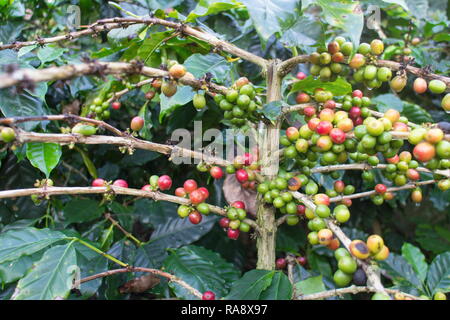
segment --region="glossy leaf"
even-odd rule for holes
[[[27,149],[26,153],[27,157],[32,165],[40,170],[45,174],[47,178],[49,177],[51,172],[58,164],[62,154],[62,150],[60,144],[50,143],[46,143],[35,142],[27,144]]]

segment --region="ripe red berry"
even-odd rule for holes
[[[128,184],[125,180],[121,179],[119,179],[115,181],[114,180],[113,185],[116,186],[126,188],[128,188]]]
[[[115,103],[114,101],[111,105],[111,107],[115,110],[117,110],[121,108],[121,103],[117,101]]]
[[[311,99],[309,95],[305,93],[298,93],[296,97],[296,102],[299,104],[308,103],[310,100]]]
[[[202,193],[204,200],[205,201],[209,196],[209,192],[205,187],[201,187],[196,190],[200,191]]]
[[[320,122],[320,119],[318,118],[313,118],[309,120],[307,124],[309,129],[313,131],[315,131],[317,127]]]
[[[333,100],[329,100],[325,102],[323,106],[324,108],[335,109],[336,107],[336,102]]]
[[[144,124],[144,119],[138,116],[136,116],[131,120],[130,127],[133,131],[139,131],[143,128]]]
[[[228,238],[232,239],[233,240],[237,240],[240,234],[240,231],[237,229],[233,229],[229,228],[227,231],[227,234]]]
[[[390,164],[397,164],[400,160],[399,161],[399,157],[396,153],[396,155],[390,158],[387,158],[386,161]]]
[[[411,168],[407,170],[406,174],[408,178],[409,179],[415,181],[420,179],[420,175],[418,171],[414,169],[411,169]]]
[[[307,263],[307,258],[302,256],[301,256],[297,257],[297,259],[298,263],[302,266],[305,266]]]
[[[186,192],[189,193],[190,193],[198,188],[198,186],[195,180],[191,179],[185,181],[183,186]]]
[[[172,184],[172,179],[167,175],[162,175],[164,176],[160,176],[158,180],[158,186],[160,190],[165,191],[163,190],[168,190],[171,188]]]
[[[330,137],[333,142],[337,144],[340,144],[344,143],[346,139],[346,135],[344,131],[338,128],[333,128],[330,132]]]
[[[363,94],[361,90],[355,90],[352,92],[352,96],[355,97],[357,97],[362,98],[363,96]]]
[[[244,183],[248,181],[249,175],[248,177],[248,172],[244,169],[238,169],[235,174],[236,178],[240,183]]]
[[[222,168],[217,166],[213,166],[212,168],[211,166],[210,172],[211,176],[215,179],[221,179],[223,176],[223,172]]]
[[[378,194],[382,194],[386,193],[387,189],[387,187],[383,184],[378,184],[375,186],[375,190]]]
[[[354,127],[355,126],[357,126],[363,124],[363,120],[364,121],[362,117],[357,117],[357,118],[353,120]]]
[[[303,205],[297,205],[297,214],[300,215],[304,215],[306,210],[306,207]]]
[[[287,265],[287,262],[285,258],[280,258],[276,260],[276,268],[279,269],[285,269]]]
[[[308,117],[311,117],[315,115],[316,113],[316,109],[312,106],[308,106],[303,109],[303,114]]]
[[[202,215],[197,211],[192,211],[189,215],[189,221],[193,224],[199,224],[202,220]]]
[[[205,292],[204,292],[202,296],[202,300],[215,300],[215,294],[211,291],[207,291]]]
[[[232,203],[231,206],[235,208],[242,209],[246,210],[245,209],[245,203],[242,201],[236,201]]]
[[[92,183],[92,187],[103,187],[105,183],[105,180],[100,178],[95,179]]]
[[[221,218],[219,222],[220,226],[223,228],[228,228],[230,223],[230,219],[225,217],[223,218]]]
[[[300,80],[302,80],[306,78],[307,77],[305,73],[301,72],[299,72],[296,74],[296,78]]]
[[[175,195],[178,197],[185,197],[187,193],[186,192],[184,188],[182,187],[178,187],[175,191]]]
[[[152,189],[151,185],[147,184],[148,185],[144,185],[141,189],[141,190],[151,192],[152,190]]]
[[[349,113],[349,117],[354,120],[355,119],[356,119],[361,116],[361,109],[359,107],[353,106],[355,107],[350,108]]]
[[[204,200],[204,195],[201,191],[197,190],[193,190],[189,195],[190,201],[191,199],[192,204],[196,205],[202,203]]]
[[[249,153],[245,153],[243,157],[244,164],[245,166],[249,166],[252,162],[253,164],[254,159],[253,155]]]
[[[320,121],[317,126],[316,128],[316,132],[321,135],[328,135],[332,129],[333,127],[332,123],[328,121]]]

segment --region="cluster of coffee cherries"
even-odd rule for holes
[[[117,106],[106,101],[100,96],[97,97],[92,100],[91,106],[90,104],[87,115],[89,118],[93,118],[97,120],[105,120],[109,119],[111,114],[109,108],[112,107],[117,107]],[[120,105],[120,102],[116,102],[119,103]]]
[[[260,166],[258,162],[258,154],[256,149],[254,153],[245,152],[242,156],[240,155],[236,156],[232,164],[226,167],[226,172],[229,174],[235,174],[236,180],[240,183],[242,188],[247,189],[256,190],[256,182],[257,175],[260,170]]]
[[[348,57],[352,54],[353,49],[353,45],[351,42],[347,42],[344,37],[338,37],[333,41],[332,41],[325,47],[318,48],[318,52],[314,52],[308,57],[311,64],[310,71],[311,75],[320,77],[320,81],[334,81],[340,73],[341,74],[346,66],[343,64]]]
[[[297,201],[290,192],[299,190],[303,184],[308,183],[308,178],[304,175],[295,176],[293,173],[280,170],[278,174],[274,179],[265,181],[259,184],[258,183],[257,192],[263,196],[263,201],[272,205],[282,213],[287,215],[286,223],[292,226],[298,224],[301,216],[305,213],[306,208]]]
[[[444,131],[437,127],[433,128],[418,128],[414,129],[409,133],[408,140],[414,146],[413,153],[414,157],[419,161],[426,164],[427,168],[432,170],[439,169],[445,169],[450,168],[450,142],[444,139]]]
[[[282,257],[279,258],[275,260],[276,269],[277,269],[281,270],[286,269],[288,263],[286,258]],[[297,255],[295,258],[297,263],[304,267],[307,263],[308,261],[306,257],[305,256]]]
[[[203,162],[200,162],[197,166],[197,170],[201,172],[209,172],[212,178],[216,179],[216,180],[220,179],[224,176],[224,172],[222,168],[220,166],[210,165]]]
[[[241,127],[245,125],[247,120],[253,121],[257,119],[256,110],[261,107],[256,98],[256,91],[252,84],[246,77],[240,77],[227,91],[225,95],[219,94],[215,94],[214,97],[215,102],[219,105],[220,109],[224,111],[224,119],[229,121],[233,125],[237,127]]]
[[[349,285],[353,281],[355,285],[365,285],[367,280],[365,272],[361,269],[358,269],[355,257],[359,259],[366,259],[371,257],[375,260],[379,261],[387,259],[389,255],[389,249],[384,243],[383,239],[378,235],[370,235],[366,242],[359,240],[353,240],[350,245],[350,252],[344,248],[339,248],[333,253],[338,263],[338,269],[334,274],[333,278],[335,283],[340,287],[344,287]]]
[[[231,205],[227,210],[227,216],[222,218],[219,222],[220,225],[226,232],[229,239],[236,240],[240,237],[240,232],[250,232],[250,225],[243,221],[247,218],[247,213],[245,209],[245,203],[241,201],[234,201]]]
[[[0,127],[0,142],[9,143],[15,140],[16,136],[15,132],[12,128],[8,127]]]
[[[202,220],[202,215],[210,215],[210,209],[209,205],[205,202],[209,196],[209,191],[204,187],[199,188],[197,183],[194,179],[189,179],[184,182],[183,187],[178,187],[175,191],[176,196],[189,199],[191,203],[190,205],[180,205],[177,210],[178,215],[182,218],[188,217],[190,222],[193,224],[199,224]]]
[[[434,94],[440,94],[444,93],[447,89],[446,83],[438,79],[434,79],[428,82],[427,80],[421,77],[417,77],[413,83],[413,88],[416,93],[421,94],[425,93],[427,90]],[[446,112],[450,111],[450,93],[447,93],[443,98],[441,102],[441,106]]]

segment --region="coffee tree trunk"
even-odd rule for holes
[[[259,226],[259,231],[257,241],[257,253],[258,257],[257,264],[257,269],[271,270],[275,269],[275,258],[276,238],[277,228],[275,216],[275,208],[271,206],[266,207],[263,202],[261,195],[258,195],[257,223]],[[260,132],[261,136],[259,146],[259,153],[261,160],[261,172],[264,177],[269,179],[275,177],[278,172],[278,158],[274,156],[277,152],[279,148],[279,132],[281,121],[277,121],[268,125],[260,123]],[[281,79],[278,74],[278,60],[274,60],[270,62],[267,73],[267,103],[281,100]]]

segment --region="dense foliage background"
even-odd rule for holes
[[[80,237],[121,260],[136,266],[166,269],[202,291],[213,290],[219,297],[246,298],[290,298],[290,289],[283,289],[287,278],[276,272],[264,276],[274,280],[270,291],[256,280],[264,277],[255,273],[245,275],[241,283],[255,285],[245,296],[233,282],[256,267],[255,240],[246,235],[235,241],[228,239],[218,225],[218,217],[208,216],[198,227],[178,218],[175,204],[119,196],[109,203],[101,202],[101,196],[59,196],[35,204],[29,197],[0,200],[0,230],[2,235],[14,229],[17,238],[39,240],[44,234],[29,234],[27,227],[48,228],[63,233],[65,237]],[[244,49],[266,58],[286,59],[297,53],[309,53],[336,36],[343,35],[357,43],[379,37],[377,31],[366,28],[364,14],[354,10],[358,1],[287,0],[199,1],[132,0],[119,2],[122,8],[140,16],[151,15],[179,19],[198,26]],[[375,207],[369,199],[355,200],[351,209],[352,217],[343,229],[349,237],[364,239],[371,233],[382,233],[393,254],[382,265],[386,287],[397,287],[410,294],[431,296],[437,289],[448,291],[450,287],[450,192],[424,187],[424,200],[419,206],[410,201],[408,191],[399,192],[393,200]],[[0,51],[0,66],[15,64],[25,67],[41,68],[96,59],[107,61],[143,60],[147,66],[158,67],[164,57],[177,60],[198,78],[209,70],[217,83],[228,86],[240,76],[247,76],[263,93],[265,82],[258,67],[242,60],[232,63],[233,57],[213,52],[211,45],[187,38],[174,37],[164,42],[172,33],[161,27],[137,25],[68,42]],[[151,174],[167,174],[173,177],[175,187],[190,177],[202,182],[212,193],[209,203],[221,206],[226,205],[220,183],[186,165],[175,166],[164,155],[137,149],[131,156],[110,145],[94,146],[79,145],[71,149],[65,146],[49,152],[55,165],[32,154],[38,146],[24,145],[14,150],[0,150],[0,190],[31,188],[37,179],[44,179],[47,172],[57,186],[88,186],[95,177],[111,180],[122,178],[136,188],[146,185]],[[405,44],[405,35],[421,38],[420,44],[411,47],[417,67],[430,66],[435,73],[448,75],[450,67],[450,37],[448,0],[370,0],[360,2],[364,11],[373,4],[380,9],[382,31],[386,34],[384,59],[394,60]],[[101,0],[61,1],[0,1],[0,40],[3,44],[67,33],[68,5],[77,5],[81,10],[81,24],[86,25],[107,17],[128,16],[125,12]],[[141,136],[148,140],[166,144],[175,128],[193,129],[193,121],[202,119],[204,128],[225,128],[220,110],[212,100],[208,100],[208,108],[199,112],[192,106],[193,89],[185,86],[171,99],[163,97],[147,102],[144,95],[148,87],[130,92],[121,98],[122,110],[111,113],[109,123],[125,131],[130,118],[140,113],[146,120]],[[125,81],[136,82],[133,78],[122,80],[84,76],[72,80],[38,84],[34,90],[11,95],[10,89],[0,90],[0,111],[5,116],[60,114],[68,111],[83,114],[90,101],[103,93],[123,89]],[[320,246],[312,248],[306,241],[306,226],[300,224],[294,227],[282,226],[277,236],[277,256],[291,253],[308,257],[306,268],[299,265],[294,268],[295,282],[309,279],[298,287],[310,293],[334,287],[332,276],[336,262],[331,252]],[[449,121],[450,116],[441,109],[439,97],[428,94],[417,96],[410,87],[395,95],[386,84],[379,89],[364,92],[376,102],[379,112],[394,107],[414,123]],[[119,299],[169,297],[192,298],[188,292],[165,281],[142,293],[121,293],[119,287],[140,274],[121,274],[90,282],[70,294],[70,299]],[[50,261],[60,256],[60,250],[70,250],[58,242],[61,234],[53,233],[54,241],[49,241],[33,254],[0,264],[0,299],[10,299],[17,285],[33,264],[45,254]],[[81,269],[81,277],[114,268],[115,264],[75,242],[70,252]],[[62,124],[46,122],[29,122],[21,125],[24,129],[45,132],[59,132]],[[123,227],[144,243],[138,247],[102,216],[106,212],[111,213]],[[361,190],[366,189],[359,173],[347,171],[344,178]],[[284,96],[289,103],[295,104],[289,84],[295,77],[285,78]],[[316,175],[317,181],[326,186],[333,182],[327,175]],[[300,65],[295,71],[309,72],[308,65]],[[43,282],[51,263],[40,272]],[[365,294],[345,298],[365,299]],[[290,119],[291,123],[302,120],[298,117]],[[439,256],[439,269],[434,264]]]

